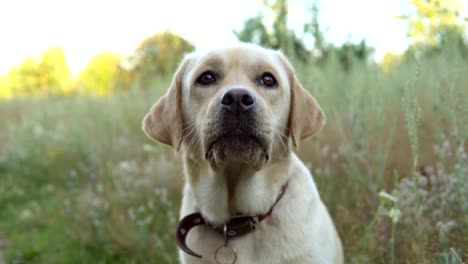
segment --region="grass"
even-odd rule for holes
[[[311,168],[323,199],[329,208],[342,238],[348,263],[460,263],[468,258],[468,169],[466,152],[468,131],[468,75],[468,60],[448,49],[438,55],[416,61],[409,58],[390,71],[384,72],[377,67],[355,62],[351,71],[343,72],[333,60],[321,68],[311,65],[297,67],[298,74],[304,85],[319,101],[327,114],[327,125],[316,137],[301,143],[299,155]],[[0,240],[7,263],[175,263],[177,258],[173,234],[178,215],[182,179],[180,161],[172,150],[149,141],[140,130],[141,119],[151,105],[168,86],[167,80],[150,89],[135,90],[101,98],[77,97],[33,99],[17,98],[0,103]]]

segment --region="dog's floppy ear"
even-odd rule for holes
[[[182,62],[174,75],[172,83],[167,91],[152,107],[143,120],[142,125],[143,132],[152,139],[170,145],[179,150],[182,142],[183,134],[183,124],[181,106],[181,90],[185,69],[189,59],[186,57]]]
[[[326,121],[324,112],[313,96],[306,90],[303,87],[295,75],[293,68],[284,55],[280,52],[278,52],[283,63],[287,70],[291,91],[291,95],[289,119],[289,133],[292,139],[294,146],[297,148],[300,141],[316,133],[324,126]]]

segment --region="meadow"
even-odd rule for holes
[[[317,99],[327,114],[327,125],[319,134],[301,143],[298,152],[302,160],[310,167],[324,202],[328,207],[343,241],[347,263],[461,263],[468,260],[468,60],[454,48],[419,59],[404,58],[384,70],[378,65],[355,61],[349,71],[343,71],[336,59],[321,66],[296,63],[296,71],[303,84]],[[34,98],[18,97],[0,102],[0,263],[177,263],[174,235],[181,195],[182,173],[178,154],[168,147],[150,141],[142,132],[140,126],[143,115],[170,84],[170,75],[157,80],[154,86],[98,97],[78,96]]]

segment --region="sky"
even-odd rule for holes
[[[261,5],[261,0],[199,0],[195,1],[185,0],[78,0],[6,0],[0,2],[0,75],[7,74],[11,67],[19,64],[27,58],[39,54],[48,48],[59,46],[63,48],[69,66],[75,75],[85,68],[91,57],[105,51],[110,51],[129,56],[143,38],[166,29],[178,34],[195,44],[198,50],[234,44],[237,40],[231,31],[241,29],[244,21],[248,18],[265,11]],[[387,52],[402,53],[406,48],[406,24],[393,17],[410,12],[409,0],[319,0],[319,19],[326,32],[326,41],[339,44],[349,40],[358,42],[365,37],[368,44],[375,47],[377,61]],[[313,0],[290,0],[290,26],[298,31],[304,23],[310,21],[310,10]],[[466,12],[468,4],[464,3]]]

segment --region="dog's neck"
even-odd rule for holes
[[[237,186],[239,182],[247,181],[255,175],[256,171],[250,168],[244,163],[239,162],[235,162],[229,164],[219,172],[217,174],[226,179],[226,186],[228,198],[228,203],[229,211],[231,215],[241,214],[242,212],[237,204],[236,193]]]
[[[282,186],[288,179],[288,163],[291,157],[287,157],[276,163],[267,165],[259,171],[255,171],[244,164],[239,162],[230,164],[221,170],[213,170],[208,164],[202,163],[197,163],[188,157],[185,157],[185,171],[186,181],[194,201],[194,206],[193,210],[201,212],[208,221],[221,224],[227,221],[233,216],[238,214],[251,215],[261,214],[267,211],[274,202]]]

